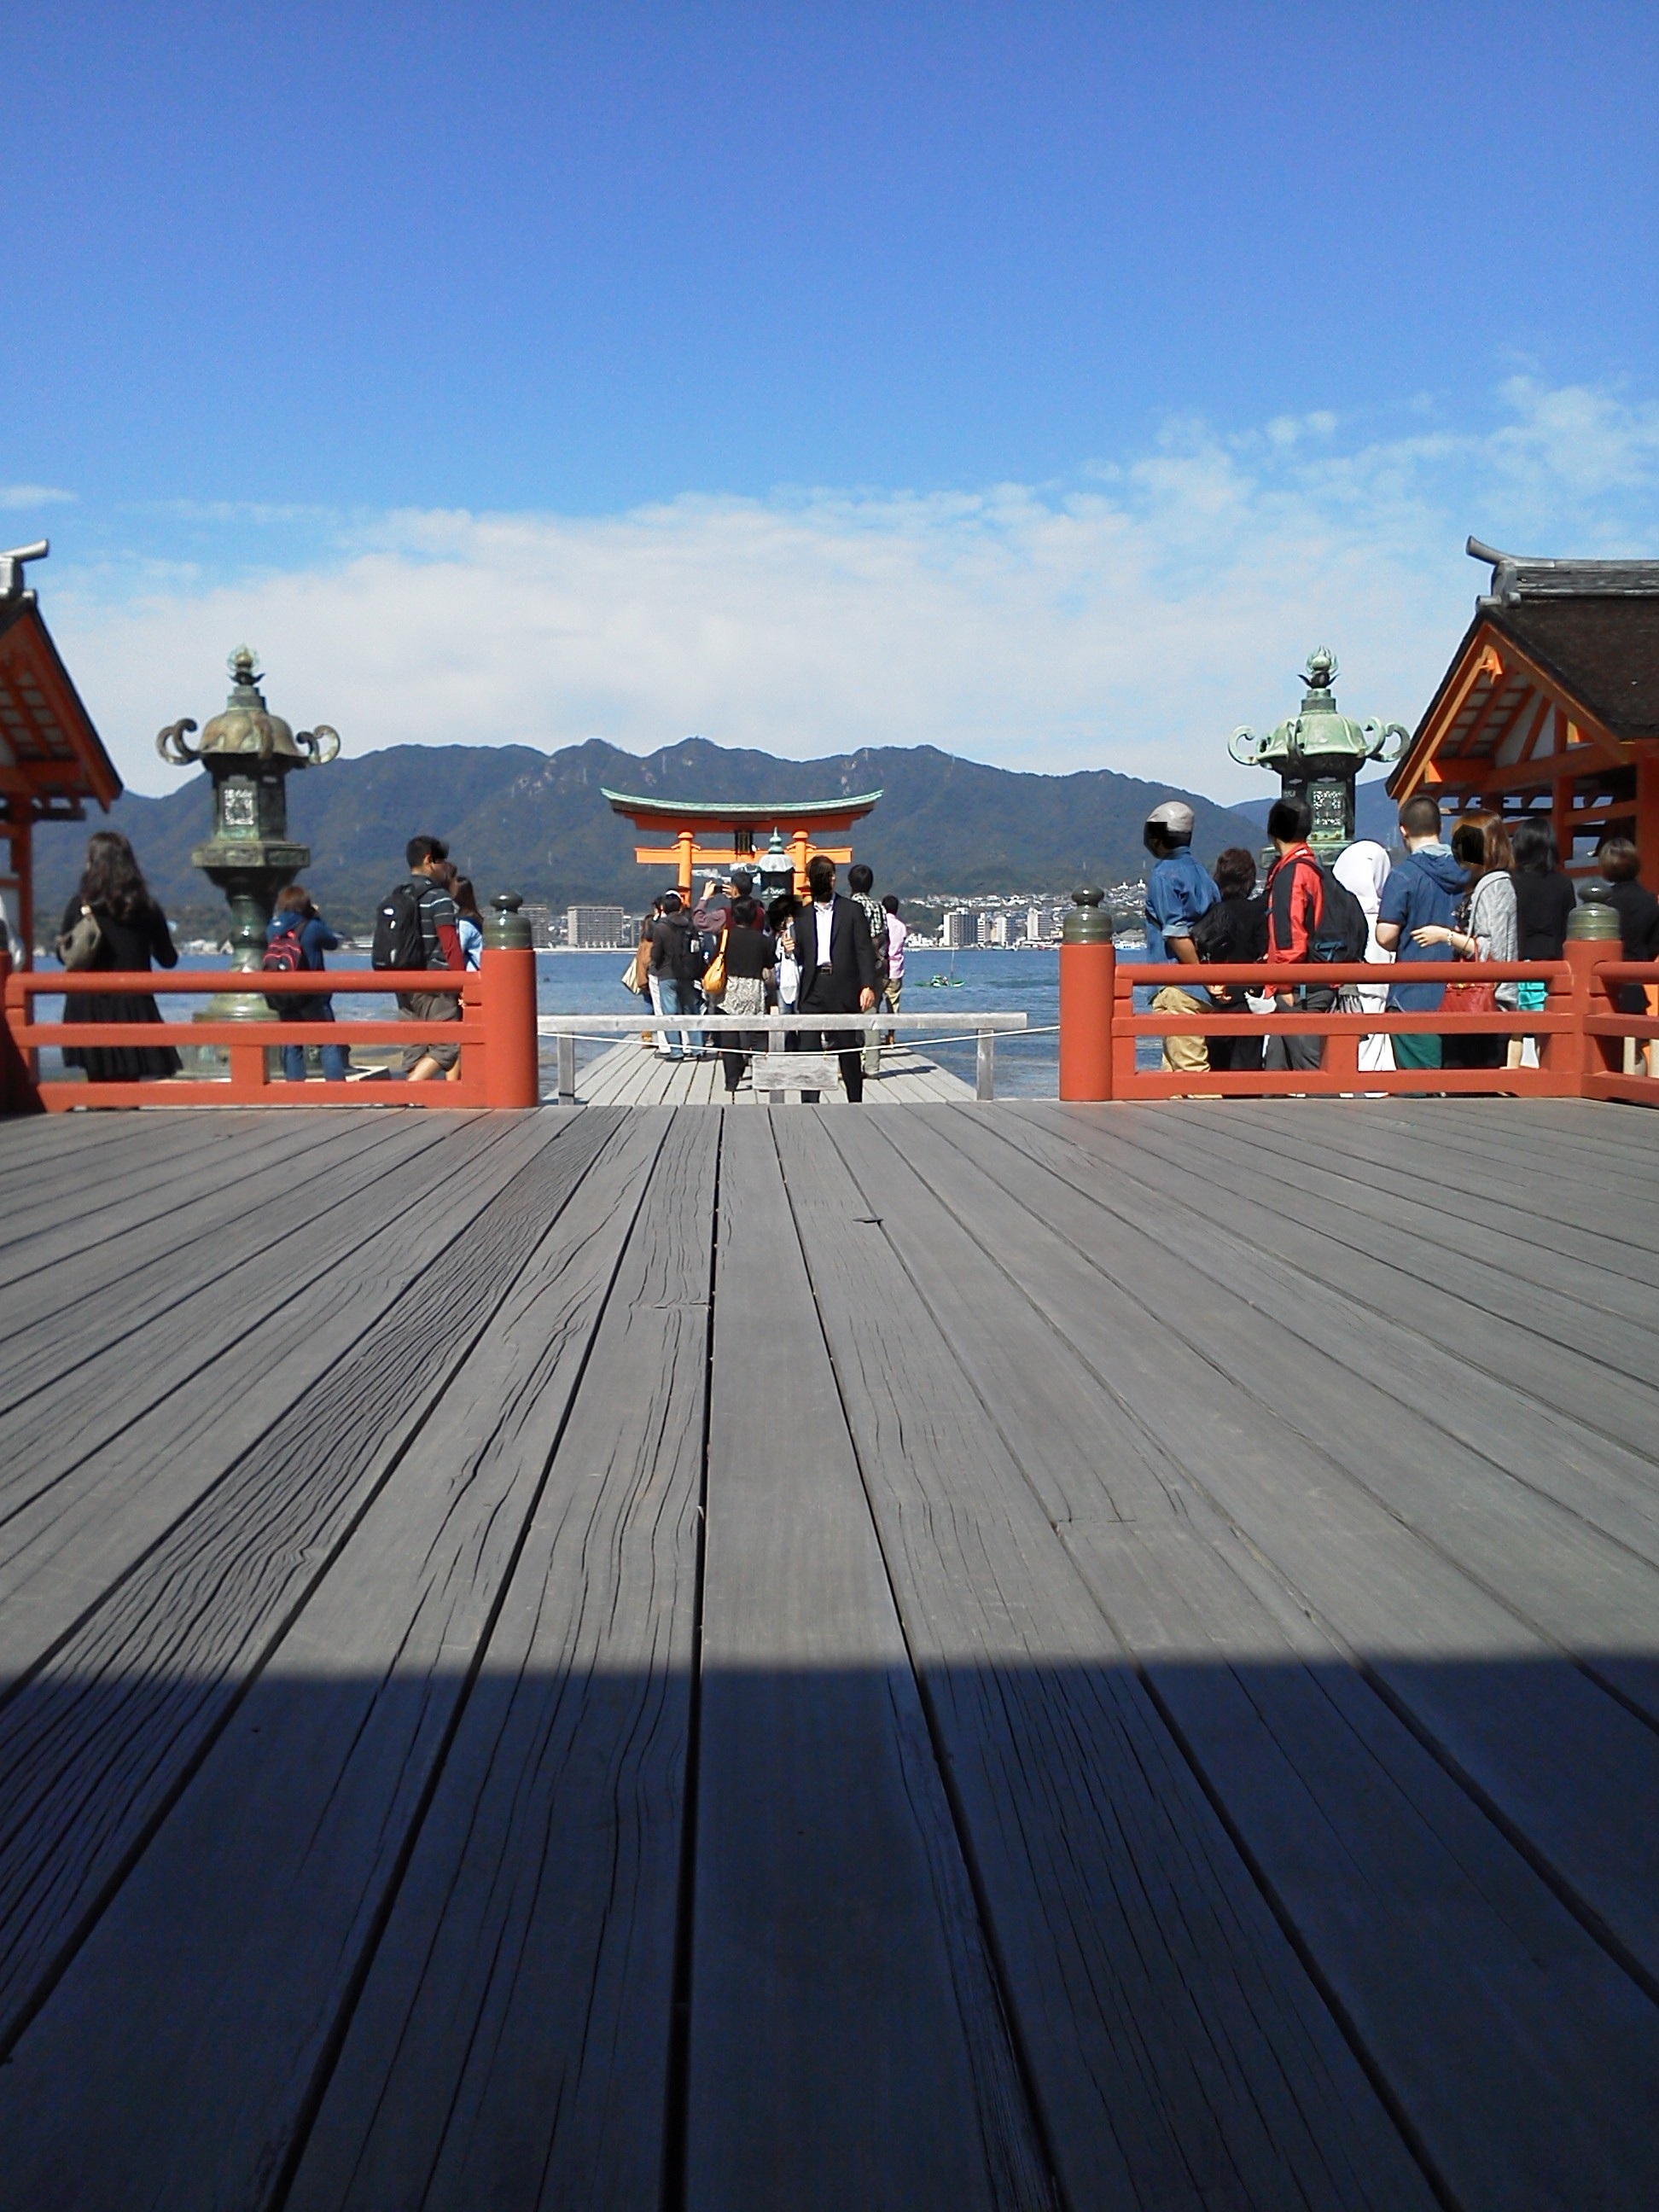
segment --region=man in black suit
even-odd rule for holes
[[[876,1004],[878,970],[867,922],[857,902],[835,894],[835,863],[820,854],[808,863],[807,878],[811,901],[795,915],[794,927],[800,978],[797,1012],[802,1016],[872,1011]],[[796,1040],[801,1050],[838,1050],[841,1072],[850,1103],[861,1103],[863,1086],[861,1039],[858,1032],[804,1030]],[[803,1100],[816,1101],[817,1093],[803,1091]]]

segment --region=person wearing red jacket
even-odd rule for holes
[[[1308,842],[1312,815],[1305,800],[1285,796],[1274,803],[1268,815],[1267,831],[1278,855],[1266,884],[1269,964],[1306,963],[1310,958],[1313,941],[1323,919],[1324,890],[1322,869]],[[1267,1040],[1263,1065],[1268,1070],[1316,1070],[1322,1066],[1325,1039],[1318,1035],[1273,1035]],[[1334,1004],[1335,991],[1328,987],[1310,986],[1275,992],[1279,1011],[1326,1012]]]

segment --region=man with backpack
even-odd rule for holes
[[[378,908],[371,954],[372,966],[379,970],[465,969],[457,910],[448,885],[447,845],[441,839],[423,835],[410,838],[405,850],[410,878],[390,890]],[[400,1016],[426,1026],[461,1022],[462,1013],[459,993],[412,990],[397,994]],[[459,1046],[431,1041],[410,1045],[404,1053],[404,1075],[410,1082],[431,1080],[446,1074],[459,1063]]]
[[[1466,889],[1465,873],[1442,840],[1440,803],[1433,794],[1419,794],[1403,803],[1398,822],[1407,855],[1393,867],[1381,893],[1376,932],[1379,945],[1408,963],[1451,960],[1450,944],[1442,937],[1425,945],[1417,941],[1417,933],[1425,929],[1449,931]],[[1435,1033],[1396,1033],[1393,1038],[1395,1065],[1401,1069],[1440,1068],[1443,1064],[1442,1036]],[[1391,985],[1388,1002],[1389,1012],[1437,1012],[1442,1006],[1443,986],[1414,981]]]
[[[700,935],[678,891],[670,891],[662,901],[662,913],[651,929],[650,970],[660,982],[660,995],[669,1012],[694,1015],[702,1010],[701,979],[707,965]],[[678,1050],[671,1044],[666,1047],[670,1057],[700,1056],[704,1041],[701,1031],[681,1029]],[[662,1032],[665,1038],[672,1038],[673,1032]]]
[[[1266,879],[1268,965],[1363,962],[1369,940],[1369,927],[1358,899],[1324,870],[1308,842],[1312,815],[1305,799],[1282,796],[1270,809],[1267,830],[1278,856]],[[1273,1035],[1267,1040],[1263,1064],[1267,1070],[1316,1070],[1322,1066],[1325,1040],[1321,1035]],[[1298,991],[1276,990],[1275,1001],[1280,1012],[1323,1012],[1331,1010],[1337,996],[1334,988],[1309,984]]]

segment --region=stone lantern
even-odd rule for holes
[[[1372,760],[1389,765],[1399,758],[1410,736],[1401,723],[1357,722],[1339,714],[1332,689],[1339,667],[1329,649],[1320,648],[1306,662],[1307,686],[1299,712],[1261,737],[1246,726],[1236,729],[1228,747],[1233,759],[1279,772],[1283,796],[1305,799],[1313,817],[1310,841],[1321,859],[1329,863],[1354,839],[1355,783],[1361,768]]]
[[[223,712],[211,719],[196,744],[189,741],[198,725],[186,718],[161,731],[155,742],[161,757],[178,766],[203,765],[213,781],[215,814],[212,836],[192,849],[191,859],[225,895],[232,916],[230,946],[232,969],[259,969],[277,894],[311,863],[309,848],[289,840],[286,781],[291,771],[333,761],[339,750],[339,735],[326,725],[295,733],[283,719],[270,713],[260,689],[256,653],[244,645],[230,655],[228,665],[234,683]],[[242,994],[228,1012],[264,1016],[264,1000]]]
[[[764,908],[779,896],[793,891],[794,884],[793,860],[779,829],[775,827],[769,847],[757,858],[756,865],[757,894]]]

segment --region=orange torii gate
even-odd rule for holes
[[[622,793],[601,788],[614,812],[631,820],[641,833],[672,842],[637,845],[635,858],[642,866],[672,866],[682,896],[689,896],[698,869],[757,868],[756,835],[780,834],[790,854],[797,896],[805,896],[808,860],[820,854],[842,865],[853,859],[851,845],[823,843],[820,838],[848,830],[872,809],[882,792],[817,801],[690,803]]]

